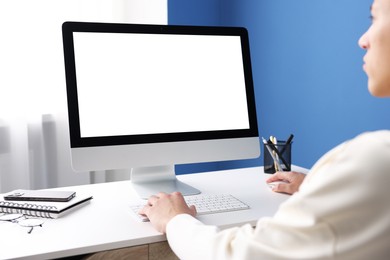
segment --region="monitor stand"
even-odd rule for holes
[[[131,182],[133,187],[137,193],[140,198],[144,199],[148,199],[152,195],[158,194],[160,192],[171,193],[177,191],[181,192],[184,196],[200,194],[199,190],[178,180],[177,180],[174,169],[174,165],[169,165],[167,166],[141,167],[131,169]]]

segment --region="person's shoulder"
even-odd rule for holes
[[[377,138],[384,140],[390,141],[390,130],[376,130],[378,131],[365,132],[361,134],[356,137],[358,139],[362,139],[366,138],[373,139],[379,139]]]
[[[349,154],[354,154],[355,160],[358,160],[367,165],[371,165],[371,167],[378,168],[376,167],[390,169],[390,130],[379,130],[377,131],[363,133],[357,136],[353,139],[348,142],[347,143]]]
[[[333,190],[337,188],[354,190],[358,189],[362,192],[364,191],[371,194],[377,194],[385,192],[390,192],[388,185],[390,182],[390,131],[386,130],[365,132],[341,144],[321,158],[313,167],[308,176],[311,183],[316,183],[316,189],[330,189],[329,186]],[[376,193],[372,193],[372,187],[375,187]]]
[[[349,141],[349,144],[353,146],[358,145],[363,145],[359,148],[364,148],[369,149],[382,147],[385,148],[390,149],[390,130],[377,130],[379,131],[366,132],[361,134],[357,136],[353,139]]]

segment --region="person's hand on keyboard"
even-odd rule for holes
[[[177,215],[182,214],[188,214],[196,217],[196,210],[194,205],[188,206],[185,201],[184,198],[180,192],[174,192],[170,194],[161,193],[154,195],[149,198],[147,203],[143,209],[139,213],[148,217],[152,225],[160,232],[165,233],[167,224],[171,219]]]

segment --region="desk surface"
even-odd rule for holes
[[[166,236],[156,231],[149,222],[143,223],[132,216],[128,206],[132,203],[142,202],[132,189],[130,180],[106,183],[59,188],[65,190],[73,190],[80,194],[93,195],[93,200],[84,206],[57,219],[46,219],[42,227],[36,227],[31,234],[27,234],[27,229],[16,224],[7,222],[0,222],[0,259],[26,258],[31,259],[56,258],[95,252],[158,242],[166,240]],[[251,209],[240,211],[198,216],[198,218],[205,223],[225,228],[242,225],[248,223],[254,226],[259,218],[273,215],[281,203],[288,198],[288,195],[273,193],[264,182],[268,175],[263,173],[263,167],[250,168],[193,174],[182,175],[176,176],[182,181],[199,189],[204,193],[230,193],[249,205]],[[294,170],[305,170],[296,166]]]

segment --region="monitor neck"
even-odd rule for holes
[[[174,165],[165,165],[163,166],[144,167],[132,168],[131,171],[131,179],[132,185],[135,190],[139,196],[144,199],[148,199],[152,195],[158,194],[160,192],[171,193],[176,191],[181,192],[184,196],[191,195],[199,194],[201,192],[195,188],[181,182],[177,179],[175,174]]]

